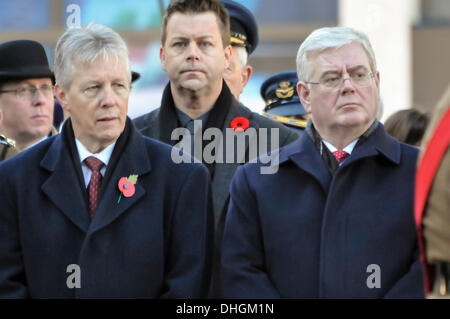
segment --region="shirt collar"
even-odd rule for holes
[[[113,143],[107,147],[102,151],[94,154],[88,151],[86,147],[82,144],[83,143],[76,138],[75,137],[75,141],[78,152],[80,159],[80,163],[84,163],[83,162],[87,157],[92,156],[93,156],[100,160],[107,166],[114,148],[116,142]]]
[[[187,127],[190,121],[193,121],[193,119],[185,113],[176,107],[175,108],[179,121],[183,127]],[[200,116],[195,120],[200,120],[203,122],[201,123],[206,123],[207,120],[209,116],[210,111],[208,111]]]
[[[360,138],[357,138],[345,147],[342,150],[348,153],[349,154],[351,154],[355,146],[359,139]],[[332,144],[325,140],[322,140],[323,142],[330,151],[332,154],[335,150],[336,152],[338,149],[332,145]]]

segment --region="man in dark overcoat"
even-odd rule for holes
[[[128,101],[131,85],[128,50],[124,42],[116,32],[99,25],[90,25],[85,28],[71,28],[59,39],[55,53],[56,96],[69,117],[59,134],[0,164],[0,201],[2,205],[0,212],[0,298],[205,298],[209,285],[213,236],[209,176],[207,169],[201,164],[173,163],[169,146],[141,135],[127,116]]]
[[[140,132],[144,135],[187,150],[208,167],[212,181],[212,194],[216,235],[216,244],[220,244],[229,190],[230,182],[238,166],[247,161],[256,159],[256,155],[267,153],[291,142],[298,137],[296,133],[291,131],[282,125],[253,112],[236,100],[224,80],[224,73],[231,63],[230,24],[227,9],[217,0],[172,1],[165,13],[162,26],[162,45],[160,51],[160,58],[162,65],[170,80],[163,93],[161,107],[136,119],[135,123]],[[181,136],[177,133],[181,128],[187,132]],[[219,250],[217,245],[215,252]]]
[[[315,30],[300,46],[297,57],[297,70],[299,77],[297,88],[302,104],[312,115],[312,121],[298,140],[280,150],[279,169],[275,174],[260,174],[260,164],[246,164],[238,169],[231,185],[231,198],[225,226],[222,250],[221,296],[227,298],[424,298],[423,281],[413,214],[414,178],[418,150],[414,147],[400,143],[387,135],[376,117],[379,101],[379,73],[376,67],[374,54],[367,37],[362,33],[349,28],[336,27]]]

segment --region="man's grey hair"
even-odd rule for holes
[[[248,54],[246,48],[242,47],[236,47],[236,51],[238,55],[241,68],[243,68],[247,65],[248,59]]]
[[[130,84],[131,82],[131,75],[129,57],[129,52],[125,42],[118,33],[107,27],[96,24],[90,24],[85,27],[76,27],[70,28],[61,36],[56,45],[54,63],[54,71],[56,83],[67,89],[70,87],[74,70],[74,65],[79,64],[87,64],[92,63],[95,59],[101,55],[107,62],[111,57],[115,57],[116,62],[122,57],[128,71]]]
[[[314,31],[305,39],[299,48],[296,60],[296,64],[299,81],[310,81],[311,71],[309,61],[311,54],[317,53],[330,48],[339,48],[350,43],[355,42],[361,44],[368,57],[372,73],[376,73],[377,70],[375,56],[374,52],[368,38],[364,33],[348,27],[328,27],[326,28],[321,28]]]

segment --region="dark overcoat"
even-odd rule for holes
[[[246,164],[238,169],[231,185],[231,198],[225,227],[222,254],[221,297],[230,298],[424,298],[423,279],[419,258],[413,211],[414,181],[417,149],[398,142],[385,133],[382,124],[360,145],[350,155],[332,176],[308,134],[303,134],[300,139],[281,149],[278,172],[274,174],[260,174],[260,164]]]
[[[171,159],[171,149],[167,145],[140,135],[128,118],[129,136],[112,172],[108,164],[105,176],[110,174],[110,178],[104,189],[95,216],[90,220],[86,197],[79,176],[80,169],[72,158],[68,138],[64,133],[48,139],[11,159],[0,164],[0,200],[2,204],[0,212],[0,297],[7,298],[35,297],[34,298],[190,298],[205,297],[209,283],[212,242],[212,211],[208,170],[201,164],[174,164]],[[138,174],[134,196],[119,199],[118,181],[122,177],[127,177],[132,174]],[[80,288],[74,288],[75,279],[76,270],[69,265],[79,265]]]
[[[223,153],[220,153],[220,160],[216,159],[214,171],[212,178],[212,194],[215,219],[216,225],[227,211],[223,211],[229,192],[229,188],[231,180],[238,166],[245,161],[256,159],[249,154],[249,144],[258,145],[267,140],[267,150],[271,150],[272,129],[278,129],[278,147],[286,145],[298,138],[298,135],[283,125],[272,120],[264,117],[252,111],[240,103],[234,98],[224,81],[223,86],[220,96],[213,108],[221,108],[221,115],[225,119],[219,128],[225,138],[227,129],[231,130],[231,122],[238,117],[246,118],[249,122],[249,129],[253,129],[258,134],[252,135],[245,141],[245,155],[246,159],[241,158],[237,158],[231,163],[226,161],[227,155],[227,149],[224,147]],[[170,90],[169,85],[167,85],[161,103],[161,107],[133,120],[137,128],[143,135],[160,140],[173,145],[175,142],[170,141],[165,135],[170,136],[170,132],[164,132],[168,128],[175,129],[177,120],[174,116],[170,117],[163,110],[168,108],[173,104],[173,100]],[[265,134],[267,131],[267,139],[261,139],[261,129],[265,129]],[[175,122],[171,127],[166,122]],[[258,147],[258,153],[265,154],[260,152]],[[238,155],[235,149],[234,154]],[[222,144],[225,146],[226,140]]]

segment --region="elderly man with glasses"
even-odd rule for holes
[[[372,48],[366,35],[350,28],[336,27],[315,30],[300,46],[297,57],[298,91],[301,102],[312,118],[300,139],[281,149],[278,173],[270,175],[259,174],[260,163],[243,165],[237,171],[231,184],[231,195],[222,248],[222,275],[221,296],[228,298],[424,298],[423,282],[413,215],[414,176],[418,149],[397,141],[386,134],[382,125],[376,118],[379,101],[379,89],[380,77]]]
[[[52,81],[53,75],[49,67],[45,51],[40,43],[29,40],[18,40],[0,44],[0,133],[13,140],[18,151],[22,151],[44,139],[48,136],[56,133],[52,126],[54,106],[53,85]]]

